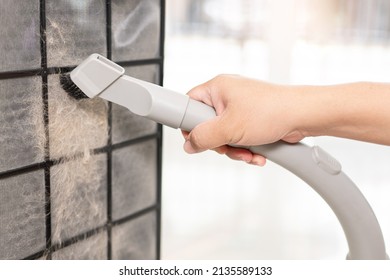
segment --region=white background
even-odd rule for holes
[[[183,141],[180,131],[166,128],[164,132],[163,163],[163,196],[162,259],[344,259],[348,251],[346,241],[339,223],[330,209],[313,190],[297,178],[270,162],[263,169],[232,161],[211,151],[196,155],[187,155],[182,150]],[[221,73],[235,73],[277,83],[292,84],[331,84],[365,80],[388,82],[390,75],[390,47],[382,40],[356,40],[348,41],[332,40],[327,28],[332,21],[332,11],[327,11],[327,1],[316,1],[323,13],[324,20],[317,22],[318,26],[309,25],[312,8],[304,0],[238,1],[208,0],[208,13],[214,20],[240,32],[246,31],[245,21],[250,21],[263,27],[260,37],[248,35],[244,38],[229,35],[200,32],[195,28],[185,32],[176,30],[186,16],[181,6],[187,1],[167,0],[167,23],[165,73],[164,85],[168,88],[184,93],[198,84],[204,82]],[[390,147],[321,136],[314,139],[306,139],[306,143],[318,145],[325,149],[342,163],[343,169],[359,187],[373,208],[382,227],[386,243],[390,244]],[[301,36],[302,30],[306,30],[311,36]]]

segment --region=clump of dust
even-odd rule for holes
[[[98,98],[94,99],[76,100],[68,95],[60,86],[58,75],[51,75],[48,80],[48,98],[50,158],[56,161],[64,161],[51,168],[51,188],[52,242],[60,243],[70,238],[86,232],[105,223],[106,219],[106,187],[107,183],[106,154],[94,155],[92,150],[107,145],[108,130],[107,115],[107,103],[103,100]]]
[[[62,65],[72,65],[74,62],[74,58],[68,55],[70,49],[75,49],[74,40],[68,40],[69,36],[72,32],[71,27],[65,28],[61,28],[59,23],[53,19],[47,17],[46,21],[47,25],[46,36],[46,40],[48,48],[48,60],[49,64],[55,65],[58,60],[62,60]],[[50,50],[54,48],[56,52]]]
[[[49,75],[48,80],[48,120],[49,150],[50,158],[58,163],[50,168],[51,198],[52,244],[60,244],[70,238],[83,234],[100,226],[106,222],[107,205],[107,165],[106,154],[94,155],[93,150],[107,145],[108,134],[107,111],[107,103],[99,98],[94,99],[76,100],[71,97],[61,88],[58,75]],[[92,53],[106,53],[105,1],[99,0],[92,1],[47,1],[46,6],[46,26],[47,56],[48,66],[70,66],[78,64]],[[78,246],[70,246],[66,255],[71,258],[69,251]]]
[[[77,159],[56,165],[51,168],[51,208],[52,230],[52,242],[55,244],[60,244],[68,239],[85,233],[98,227],[103,225],[106,221],[107,205],[107,183],[106,154],[101,154],[85,158]]]
[[[46,28],[47,50],[47,58],[49,66],[70,66],[78,64],[92,53],[106,53],[106,26],[105,1],[101,0],[95,0],[91,1],[47,1],[46,6]]]
[[[93,150],[107,145],[108,130],[107,117],[107,103],[101,99],[88,99],[79,101],[72,98],[61,88],[58,75],[50,75],[48,79],[48,131],[45,130],[42,97],[42,81],[40,77],[12,79],[0,81],[0,121],[0,144],[8,149],[3,149],[0,160],[0,167],[9,168],[27,165],[36,162],[42,162],[46,153],[57,163],[50,168],[52,239],[53,244],[60,244],[66,240],[92,230],[103,225],[107,219],[107,164],[106,154],[93,155]],[[9,252],[5,255],[0,254],[0,258],[22,258],[45,248],[45,203],[44,196],[45,186],[43,172],[41,169],[36,180],[29,173],[0,181],[1,192],[0,223],[1,242]],[[35,188],[40,195],[38,202],[30,200],[30,188]],[[47,131],[49,136],[49,150],[45,150]],[[33,229],[35,240],[27,235]],[[11,189],[5,186],[16,186]],[[35,242],[39,239],[40,243]]]
[[[33,148],[36,152],[37,156],[36,157],[36,162],[43,160],[46,152],[46,129],[44,123],[44,106],[42,100],[42,85],[41,81],[34,85],[34,91],[39,92],[35,98],[30,96],[30,105],[31,121],[34,125],[35,129],[34,136],[35,139],[34,144],[34,148]]]
[[[49,112],[49,129],[50,155],[51,159],[58,159],[62,157],[71,157],[77,154],[84,153],[84,160],[88,159],[91,149],[102,147],[107,144],[108,131],[107,112],[107,103],[103,100],[99,98],[92,99],[76,100],[63,90],[60,84],[58,75],[53,75],[48,78]]]

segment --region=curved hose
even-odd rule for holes
[[[341,165],[327,153],[317,146],[311,147],[301,143],[293,144],[289,144],[282,142],[278,142],[273,144],[251,147],[249,148],[252,152],[264,155],[265,157],[288,170],[300,178],[313,188],[327,203],[336,215],[344,231],[348,243],[349,249],[348,259],[387,259],[384,240],[379,224],[373,211],[369,204],[363,195],[353,182],[341,171]]]

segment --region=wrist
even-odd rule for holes
[[[337,123],[342,116],[342,111],[337,100],[334,90],[327,86],[294,86],[293,90],[295,93],[296,110],[296,119],[293,118],[293,129],[298,132],[304,137],[330,135],[332,135],[332,130],[338,127]]]
[[[360,82],[355,83],[326,86],[297,86],[297,93],[301,100],[298,125],[300,130],[306,136],[332,136],[377,142],[369,138],[376,133],[372,129],[372,125],[379,122],[372,117],[372,108],[381,108],[380,104],[375,103],[375,96],[383,92],[378,85],[374,86],[372,83]]]

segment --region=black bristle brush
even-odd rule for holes
[[[70,96],[77,100],[80,100],[89,98],[72,80],[70,76],[70,73],[61,73],[59,77],[61,86],[69,95]]]

